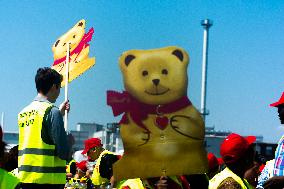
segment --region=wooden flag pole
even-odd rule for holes
[[[69,64],[70,48],[70,43],[67,43],[66,61],[65,79],[65,101],[69,100],[68,99],[68,85],[69,81],[68,83],[69,79]],[[68,128],[68,112],[69,111],[65,110],[64,123],[64,127],[66,132]]]

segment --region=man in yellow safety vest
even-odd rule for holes
[[[65,168],[66,164],[66,160],[70,160],[72,153],[72,146],[74,142],[72,135],[67,135],[64,126],[63,117],[65,110],[69,111],[70,107],[68,100],[61,104],[60,109],[53,105],[60,93],[60,84],[62,80],[62,76],[57,72],[50,68],[38,68],[35,78],[36,87],[38,94],[35,99],[18,114],[19,138],[19,151],[18,156],[19,176],[23,189],[28,189],[39,188],[43,189],[48,188],[59,189],[63,189],[66,181],[66,172]]]
[[[253,136],[243,137],[237,134],[232,133],[225,139],[221,145],[220,149],[220,153],[225,164],[226,168],[211,179],[209,183],[209,189],[252,189],[252,186],[244,179],[244,175],[246,171],[254,165],[255,149],[254,151],[253,143],[257,138]]]
[[[102,163],[105,164],[111,164],[113,157],[116,158],[116,157],[113,153],[109,151],[104,149],[100,139],[98,138],[91,138],[84,141],[85,147],[82,153],[83,154],[87,154],[87,157],[88,155],[90,161],[96,161],[92,176],[91,178],[93,185],[97,186],[106,185],[109,183],[109,179],[107,175],[109,175],[108,170],[109,169],[102,169],[106,166],[101,166]],[[103,162],[102,162],[102,158],[104,159]],[[107,162],[109,161],[110,163]]]

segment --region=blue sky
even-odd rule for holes
[[[106,90],[123,90],[122,78],[118,65],[118,58],[122,52],[131,49],[148,49],[174,45],[180,46],[186,49],[190,55],[191,62],[188,70],[189,80],[188,95],[195,106],[200,109],[201,74],[203,31],[199,21],[206,18],[212,19],[214,23],[210,31],[207,100],[207,104],[210,114],[207,118],[207,126],[214,126],[218,130],[228,130],[245,135],[263,135],[266,142],[276,142],[284,132],[279,122],[276,109],[268,107],[270,103],[276,101],[284,90],[283,82],[284,36],[284,1],[273,1],[251,0],[244,1],[180,0],[176,1],[170,0],[120,0],[104,1],[100,0],[56,1],[7,0],[1,1],[0,14],[0,55],[1,59],[0,80],[1,91],[0,106],[0,112],[5,112],[5,130],[12,131],[17,131],[17,113],[33,99],[36,94],[34,78],[37,68],[52,65],[53,59],[51,47],[57,38],[67,31],[78,21],[83,18],[87,21],[87,29],[94,26],[95,30],[94,38],[91,43],[91,56],[96,56],[96,65],[90,70],[70,84],[70,94],[71,110],[69,118],[69,128],[74,129],[77,122],[94,122],[102,124],[120,120],[113,117],[111,109],[106,104]],[[64,95],[63,90],[57,104],[63,100]]]

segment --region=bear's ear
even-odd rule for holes
[[[133,59],[135,59],[135,56],[130,54],[131,55],[128,55],[126,56],[124,61],[126,66],[128,66]]]
[[[183,61],[184,57],[183,52],[181,50],[177,49],[173,51],[172,54],[176,56],[180,61]]]
[[[60,40],[57,40],[54,46],[57,47],[58,43],[59,45]]]
[[[81,20],[78,24],[79,28],[80,27],[84,26],[84,24]]]

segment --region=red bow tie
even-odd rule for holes
[[[107,105],[111,106],[113,111],[114,116],[117,116],[123,113],[125,114],[123,116],[119,123],[120,125],[121,123],[125,124],[129,122],[126,113],[130,113],[129,114],[131,118],[137,125],[146,130],[150,132],[146,126],[144,125],[142,121],[145,120],[148,116],[148,114],[155,114],[157,115],[162,114],[166,114],[174,112],[183,108],[187,106],[191,105],[191,103],[187,96],[183,96],[183,97],[171,103],[163,105],[151,105],[142,103],[137,100],[128,93],[129,92],[123,91],[122,93],[114,91],[107,91]]]

